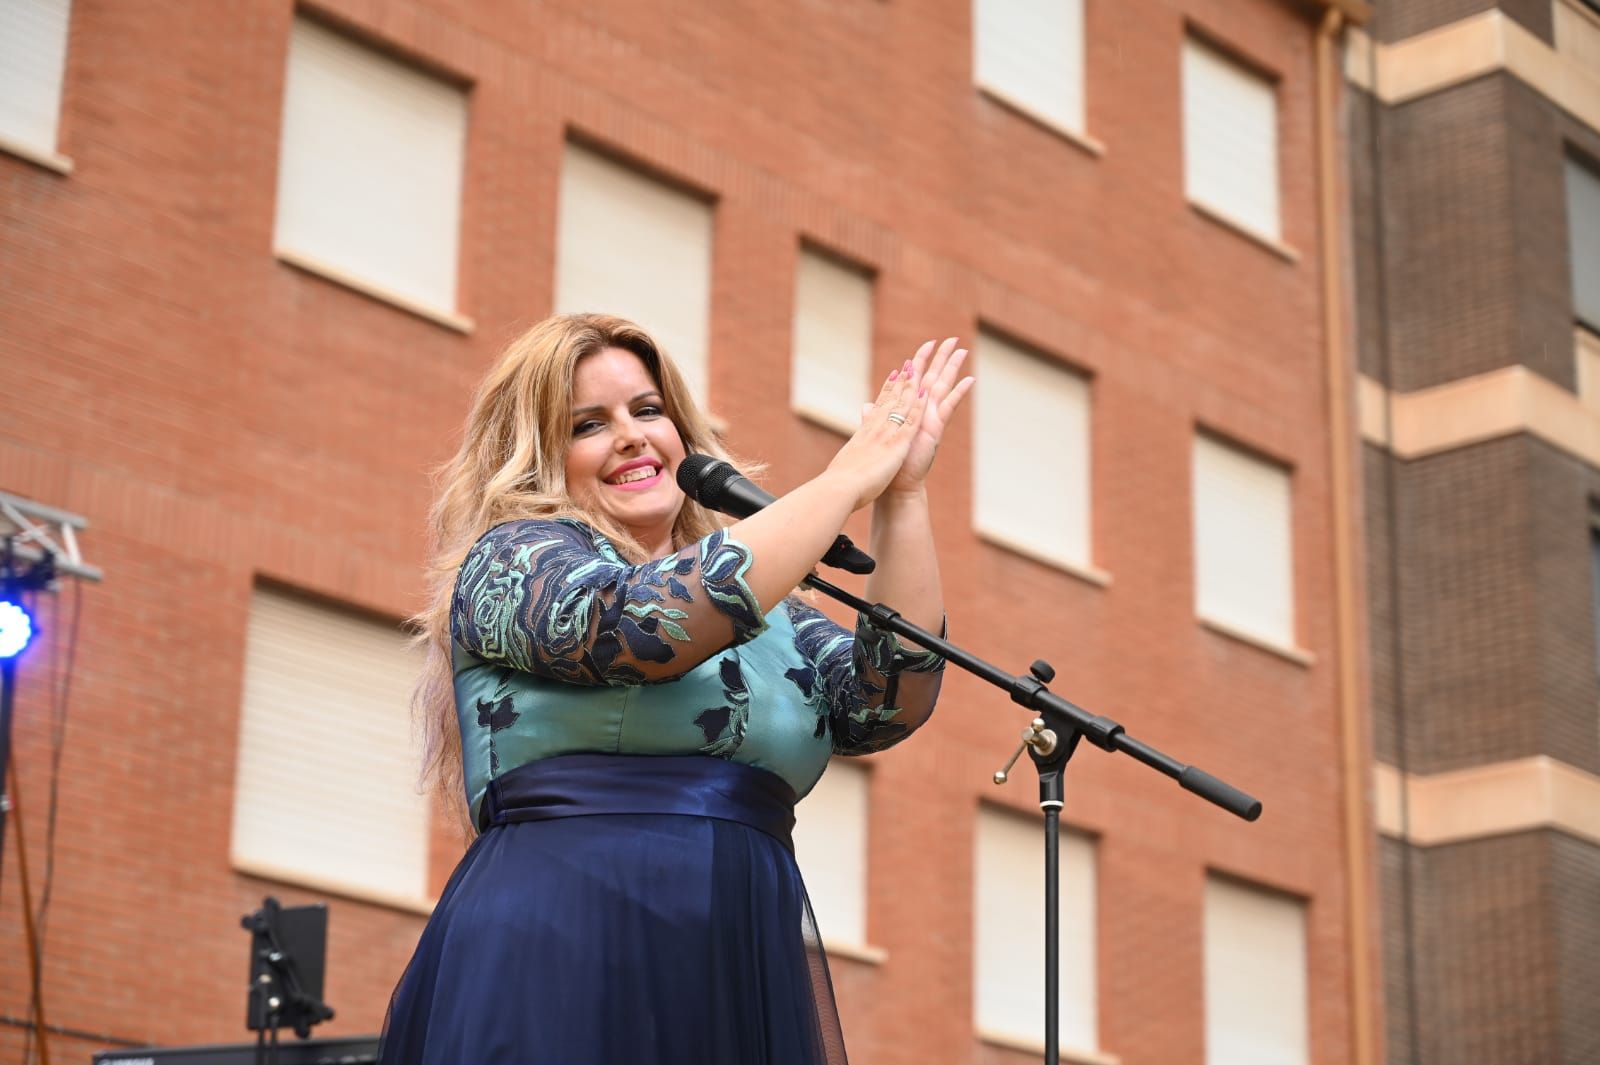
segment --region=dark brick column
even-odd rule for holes
[[[1518,433],[1405,460],[1369,441],[1364,464],[1375,756],[1404,775],[1427,775],[1542,755],[1590,773],[1600,772],[1600,705],[1590,568],[1589,514],[1600,493],[1600,470],[1530,433]],[[1570,392],[1576,387],[1563,168],[1569,145],[1593,152],[1600,138],[1509,72],[1496,72],[1394,105],[1353,89],[1350,112],[1360,371],[1396,397],[1518,365]],[[1387,835],[1380,842],[1388,1060],[1393,1065],[1588,1063],[1600,1060],[1600,845],[1557,829],[1539,829],[1425,845]],[[1481,0],[1404,0],[1382,6],[1376,40],[1398,41],[1495,7]],[[1550,3],[1503,0],[1502,13],[1548,43],[1552,34]]]

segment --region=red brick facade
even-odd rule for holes
[[[270,892],[293,904],[320,896],[232,871],[228,836],[251,585],[263,577],[399,619],[419,606],[427,469],[451,450],[470,388],[507,338],[551,309],[558,172],[564,139],[578,138],[716,197],[711,396],[736,448],[771,462],[770,486],[783,490],[821,469],[840,439],[788,413],[787,386],[795,259],[804,238],[877,270],[875,362],[884,373],[925,338],[997,328],[1092,375],[1093,563],[1112,575],[1104,588],[981,542],[970,532],[970,417],[957,421],[932,484],[953,637],[1005,668],[1051,658],[1059,692],[1261,797],[1267,814],[1246,826],[1129,761],[1085,749],[1069,775],[1066,820],[1098,836],[1100,1046],[1127,1065],[1198,1065],[1203,1059],[1202,896],[1211,869],[1308,899],[1311,1061],[1350,1061],[1351,995],[1340,785],[1333,553],[1312,106],[1314,22],[1303,7],[1276,0],[1088,0],[1088,131],[1106,147],[1099,156],[984,96],[971,83],[970,3],[760,4],[734,12],[637,2],[488,5],[449,0],[333,0],[315,9],[366,38],[471,83],[458,308],[477,324],[467,336],[281,263],[271,249],[290,2],[274,0],[188,5],[75,3],[59,149],[76,164],[67,176],[0,153],[0,488],[88,516],[84,550],[108,578],[87,590],[65,753],[44,989],[51,1024],[166,1044],[242,1040],[246,942],[237,920]],[[834,974],[851,1053],[862,1063],[1028,1061],[974,1039],[971,1001],[973,826],[980,800],[1033,807],[1029,773],[1002,791],[989,783],[1024,718],[977,682],[952,672],[936,719],[916,740],[873,763],[869,935],[886,962],[835,961]],[[1194,618],[1189,473],[1197,426],[1238,441],[1292,467],[1297,642],[1315,657],[1309,667],[1204,628]],[[1209,220],[1184,202],[1178,56],[1188,22],[1277,74],[1285,258]],[[422,917],[332,897],[326,1035],[375,1031]],[[48,637],[23,668],[15,748],[36,893],[41,872],[48,759]],[[19,1019],[27,1010],[14,831],[9,833],[0,896],[0,1014]],[[55,1037],[52,1060],[86,1061],[95,1041]],[[459,851],[441,828],[435,846],[435,888]],[[22,1029],[2,1025],[0,1059],[21,1060]]]

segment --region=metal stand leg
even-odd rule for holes
[[[1059,1061],[1059,883],[1059,809],[1047,808],[1045,812],[1046,857],[1045,902],[1045,1059],[1046,1065],[1058,1065]]]
[[[1075,733],[1072,740],[1046,755],[1029,750],[1039,770],[1039,799],[1045,818],[1045,1065],[1059,1065],[1060,941],[1060,872],[1059,868],[1060,816],[1064,803],[1064,770],[1077,738]]]

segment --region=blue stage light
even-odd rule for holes
[[[34,633],[32,616],[19,604],[9,600],[0,600],[0,659],[8,659],[16,656],[26,649]]]

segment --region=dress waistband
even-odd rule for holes
[[[550,757],[520,766],[490,781],[479,814],[479,831],[508,823],[607,814],[673,814],[708,817],[741,823],[772,836],[792,851],[795,793],[783,778],[766,770],[707,756],[652,756],[579,753]]]

